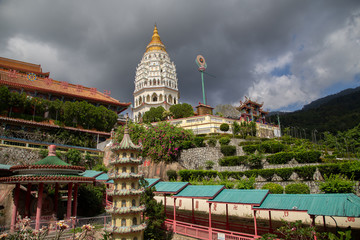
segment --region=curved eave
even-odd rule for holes
[[[133,232],[137,232],[142,231],[146,229],[147,225],[146,223],[141,223],[143,224],[127,227],[118,227],[111,225],[104,228],[105,231],[110,232],[114,234],[125,234]]]
[[[83,172],[87,169],[85,167],[79,166],[60,165],[15,165],[17,166],[12,166],[10,169],[10,171],[15,171],[24,170],[33,169],[42,170],[40,169],[52,170],[65,169],[74,170],[82,172]]]
[[[26,183],[66,183],[70,182],[81,183],[91,183],[95,181],[95,178],[76,176],[59,176],[53,175],[55,176],[16,176],[4,177],[0,178],[0,183],[5,184]]]
[[[150,90],[164,90],[164,89],[172,91],[177,94],[179,95],[179,91],[175,89],[164,86],[163,87],[159,86],[161,87],[143,87],[143,88],[139,90],[134,92],[133,94],[134,96],[138,94],[142,94],[140,93]]]

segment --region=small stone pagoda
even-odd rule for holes
[[[112,205],[106,208],[106,211],[112,215],[112,220],[110,225],[104,229],[112,234],[113,239],[125,240],[143,240],[143,232],[147,225],[141,217],[142,213],[145,209],[145,206],[140,204],[140,197],[144,190],[145,189],[140,187],[139,181],[142,177],[142,174],[138,172],[138,165],[142,163],[142,158],[140,154],[142,150],[142,146],[133,144],[130,138],[127,124],[126,124],[122,141],[120,143],[114,142],[111,147],[111,149],[115,154],[115,158],[108,163],[112,167],[108,174],[110,179],[114,180],[113,188],[106,193],[114,199]]]

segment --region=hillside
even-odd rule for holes
[[[297,127],[303,131],[305,130],[308,137],[310,137],[312,131],[316,129],[319,132],[323,132],[328,131],[335,134],[338,131],[343,131],[354,127],[360,123],[360,87],[353,89],[348,89],[333,95],[328,96],[317,100],[307,105],[301,110],[289,113],[281,113],[280,117],[282,129],[289,127]],[[277,122],[276,115],[268,116],[268,122]]]

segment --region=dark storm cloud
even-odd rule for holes
[[[208,104],[213,105],[238,102],[246,93],[267,100],[266,105],[274,109],[288,106],[296,101],[302,103],[311,98],[319,97],[323,89],[329,85],[319,83],[317,91],[305,86],[312,86],[312,80],[300,75],[304,69],[303,64],[314,58],[324,62],[327,56],[319,54],[324,48],[324,39],[330,34],[346,27],[345,22],[360,9],[356,1],[209,1],[38,1],[0,1],[0,56],[41,64],[44,71],[50,71],[53,78],[87,86],[111,90],[112,96],[123,102],[133,102],[133,96],[135,70],[151,37],[154,23],[157,23],[160,36],[177,68],[181,101],[195,105],[202,99],[200,75],[194,61],[196,55],[202,54],[208,62],[208,72],[217,78],[205,75]],[[284,81],[295,81],[302,89],[300,94],[284,93],[284,98],[279,100],[275,97],[280,93],[275,88],[267,91],[267,87],[275,87],[270,78],[268,67],[273,60],[280,65],[288,63],[295,75],[285,78],[271,79],[275,83],[285,87]],[[274,101],[284,101],[279,104]],[[284,63],[278,59],[285,59]]]

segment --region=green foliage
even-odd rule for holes
[[[231,139],[228,137],[221,137],[219,140],[220,145],[228,145],[230,143]]]
[[[263,185],[262,189],[269,189],[270,193],[275,194],[283,194],[284,190],[284,189],[280,184],[272,183],[265,183],[267,184]]]
[[[211,170],[187,170],[183,169],[178,172],[181,179],[181,181],[190,181],[191,179],[196,180],[203,180],[204,177],[211,178],[215,178],[217,175],[217,171]]]
[[[224,132],[227,132],[229,129],[229,125],[226,123],[222,123],[220,126],[220,130]]]
[[[337,235],[333,233],[329,232],[328,235],[329,240],[349,240],[353,239],[352,237],[351,230],[347,230],[346,232],[339,231],[338,230]]]
[[[82,159],[82,155],[81,152],[75,149],[69,149],[66,153],[66,158],[68,163],[70,163],[72,165],[79,165]]]
[[[211,169],[212,169],[215,163],[213,161],[209,160],[205,162],[205,165],[206,169],[210,170]]]
[[[249,154],[247,161],[248,159],[248,164],[250,167],[251,168],[261,168],[262,166],[262,156],[258,154],[251,154],[250,156]]]
[[[184,141],[181,143],[181,147],[184,149],[186,149],[193,148],[195,145],[194,146],[193,141],[189,140],[188,141]]]
[[[245,139],[246,138],[249,136],[256,136],[256,123],[252,121],[253,122],[246,122],[244,121],[240,123],[240,128],[239,133],[241,137]]]
[[[355,188],[354,190],[355,182],[348,179],[340,174],[335,175],[331,174],[328,178],[325,174],[324,178],[324,182],[320,184],[319,189],[324,192],[327,193],[355,193]]]
[[[225,156],[231,156],[235,155],[236,151],[236,147],[235,146],[227,145],[221,145],[221,153]]]
[[[253,176],[248,179],[243,179],[239,180],[237,185],[236,186],[237,189],[255,189],[255,176],[254,178]]]
[[[293,184],[288,184],[285,188],[285,193],[288,194],[310,194],[310,190],[309,186],[304,183],[291,183]]]
[[[174,170],[169,170],[168,169],[167,174],[169,181],[176,181],[178,176],[176,171]]]
[[[184,118],[189,117],[194,115],[194,111],[192,106],[191,105],[186,103],[181,103],[183,104],[178,104],[172,105],[169,109],[175,119],[182,118]]]
[[[294,156],[294,153],[290,152],[279,152],[272,155],[267,156],[266,160],[271,164],[285,164],[289,162]]]
[[[217,139],[215,138],[211,138],[207,140],[207,143],[209,147],[215,147],[217,142]]]
[[[166,231],[162,227],[166,217],[164,213],[164,207],[162,202],[158,202],[154,199],[154,195],[155,187],[148,187],[147,188],[148,184],[144,179],[140,179],[140,186],[145,188],[145,193],[141,195],[141,204],[145,204],[146,208],[143,214],[145,219],[147,219],[147,227],[144,233],[144,239],[167,239]]]
[[[285,145],[277,141],[274,141],[270,140],[268,141],[262,142],[259,147],[259,149],[261,152],[268,153],[275,153],[279,152],[284,151],[285,147]]]
[[[222,166],[238,166],[243,165],[247,163],[247,156],[229,156],[227,157],[226,157],[219,159],[219,165]]]
[[[300,163],[313,163],[320,162],[320,158],[321,154],[319,151],[302,151],[295,154],[295,160],[299,162]]]
[[[42,159],[46,157],[47,155],[48,157],[48,149],[41,149],[39,152],[39,154]]]
[[[287,222],[283,220],[282,221],[283,225],[275,231],[280,234],[283,239],[296,240],[307,240],[313,239],[313,233],[315,233],[315,227],[313,226],[304,226],[300,220],[295,222]]]
[[[289,179],[291,176],[293,172],[293,169],[291,168],[279,168],[281,169],[276,169],[276,172],[275,173],[285,181],[289,180]]]
[[[312,180],[313,178],[313,176],[316,170],[316,166],[306,166],[302,167],[297,167],[293,168],[294,172],[296,172],[299,176],[299,177],[304,179],[305,180]]]
[[[247,146],[243,146],[242,148],[245,153],[250,154],[254,153],[257,149],[258,149],[259,145],[245,145]]]
[[[83,184],[79,186],[78,193],[79,194],[78,201],[80,203],[82,203],[78,205],[78,215],[86,217],[90,217],[95,216],[103,212],[104,212],[104,207],[102,203],[105,190],[105,189],[104,185],[98,186],[94,186],[90,184]]]
[[[232,124],[232,132],[234,136],[240,133],[241,129],[241,128],[240,124],[236,121],[235,120]]]
[[[99,164],[95,165],[92,169],[92,170],[99,171],[107,172],[110,170],[103,164]]]
[[[163,120],[163,114],[165,110],[164,107],[160,106],[158,107],[151,107],[149,111],[145,112],[142,119],[144,123],[158,122]]]
[[[195,137],[193,141],[196,147],[203,147],[205,146],[204,139],[206,138],[202,137]]]

